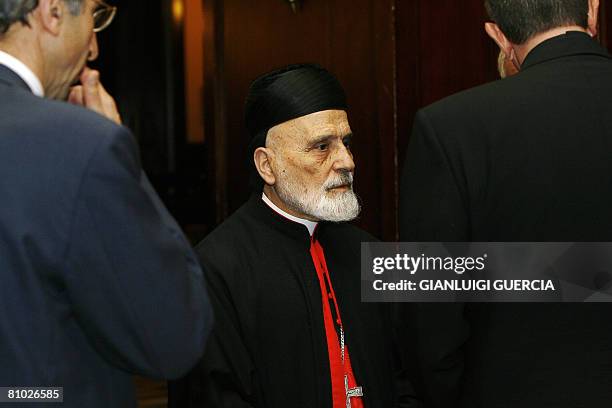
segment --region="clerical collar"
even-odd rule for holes
[[[316,222],[297,217],[287,213],[274,204],[263,192],[262,194],[262,200],[273,210],[280,215],[294,222],[304,225],[308,230],[310,236],[312,236],[315,230],[318,223]]]
[[[32,92],[34,94],[40,97],[44,97],[44,90],[40,81],[33,71],[22,62],[16,58],[9,54],[0,50],[0,64],[5,66],[15,73],[28,85]]]

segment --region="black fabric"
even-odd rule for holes
[[[612,241],[612,62],[607,52],[585,33],[570,32],[542,43],[529,54],[520,74],[455,95],[421,110],[417,115],[401,181],[400,218],[401,239],[405,241]],[[429,407],[499,408],[608,407],[612,398],[612,304],[415,304],[404,307],[407,338],[404,349],[415,363],[413,378]]]
[[[270,128],[293,119],[320,111],[335,109],[346,110],[347,106],[345,93],[338,81],[331,73],[316,64],[296,64],[274,71],[256,79],[250,87],[246,102],[245,117],[245,122],[252,139],[250,152],[259,147],[264,146],[267,132]]]
[[[201,243],[197,248],[205,273],[217,323],[203,359],[184,380],[170,385],[170,408],[189,407],[331,408],[331,385],[320,289],[310,252],[310,238],[306,228],[278,215],[264,203],[260,196],[255,196]],[[385,305],[360,302],[360,243],[376,239],[351,225],[320,223],[315,234],[323,247],[345,327],[352,364],[358,383],[363,386],[365,406],[369,408],[411,406],[411,390],[407,384],[395,386],[394,375],[398,362],[394,353],[393,334],[389,324],[390,317]]]

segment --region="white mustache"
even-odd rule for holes
[[[348,185],[352,190],[353,180],[353,174],[350,172],[342,172],[336,177],[331,180],[326,181],[323,187],[325,190],[329,190]]]

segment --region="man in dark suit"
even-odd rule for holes
[[[189,244],[143,174],[134,138],[128,130],[114,122],[120,120],[113,101],[100,85],[97,72],[85,69],[85,61],[94,59],[98,53],[95,33],[109,24],[115,9],[97,0],[0,0],[0,237],[0,387],[63,387],[65,407],[135,407],[132,373],[161,378],[178,378],[200,358],[210,328],[212,316],[200,269]],[[0,400],[12,395],[18,406],[26,406],[28,393],[10,394],[3,390]],[[73,89],[69,99],[91,109],[49,99],[65,99],[80,76],[82,85]]]
[[[595,40],[599,1],[593,0],[487,0],[486,5],[492,22],[486,24],[486,31],[521,71],[514,76],[454,95],[418,112],[406,159],[401,188],[401,239],[412,241],[612,241],[612,59]],[[407,348],[415,362],[417,383],[429,407],[608,407],[612,398],[612,307],[603,304],[416,304],[407,306],[406,326],[411,342]]]

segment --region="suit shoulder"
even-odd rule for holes
[[[72,146],[98,144],[103,138],[111,138],[130,133],[126,128],[115,123],[101,115],[88,109],[65,102],[40,98],[30,94],[16,96],[12,101],[15,108],[28,113],[10,120],[23,131],[32,134],[43,134],[55,143],[67,142]]]
[[[512,107],[521,104],[525,94],[528,90],[530,81],[526,73],[520,73],[514,76],[480,85],[451,95],[429,105],[419,111],[418,115],[423,115],[433,122],[455,120],[461,123],[471,123],[484,119],[496,117],[504,113],[503,107]]]
[[[0,132],[2,136],[3,156],[16,155],[36,162],[38,166],[29,166],[27,171],[31,173],[46,174],[55,174],[58,180],[72,180],[82,174],[96,156],[114,158],[106,163],[119,163],[116,159],[122,160],[127,159],[130,164],[138,161],[138,149],[134,138],[129,130],[90,110],[63,102],[44,99],[22,90],[8,89],[0,100]]]
[[[507,78],[509,79],[499,80],[474,87],[451,95],[431,104],[420,111],[426,116],[434,119],[440,116],[464,116],[472,114],[481,115],[487,110],[496,107],[500,103],[508,103],[507,99],[520,94],[521,83],[515,78]]]
[[[418,111],[415,118],[415,127],[434,135],[437,141],[445,146],[446,150],[451,151],[462,146],[471,146],[470,149],[483,146],[483,139],[490,137],[497,137],[509,117],[509,112],[514,112],[515,117],[519,116],[529,109],[524,103],[525,88],[529,86],[529,82],[519,74],[514,77],[492,82],[454,94],[430,105]]]
[[[58,115],[65,117],[66,120],[73,123],[71,127],[74,131],[75,135],[96,138],[119,134],[130,133],[126,128],[117,124],[105,117],[88,109],[66,103],[54,102]]]

